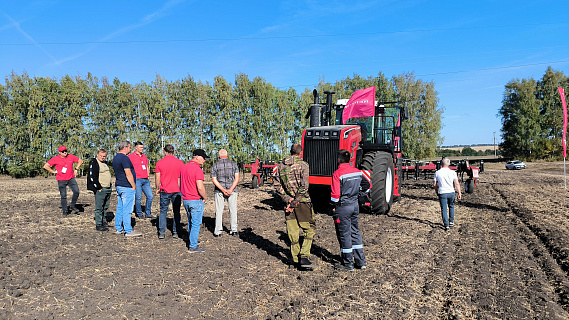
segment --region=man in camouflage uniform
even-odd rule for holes
[[[287,205],[285,211],[285,218],[287,231],[291,244],[292,261],[301,268],[306,269],[312,269],[315,267],[310,261],[310,251],[314,235],[315,219],[310,198],[308,191],[309,183],[309,167],[307,163],[302,160],[302,148],[300,144],[295,144],[290,148],[291,156],[284,159],[278,166],[277,172],[275,176],[275,183],[276,191]],[[300,245],[300,230],[303,231],[304,236],[302,247]]]

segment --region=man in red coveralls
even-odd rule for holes
[[[366,262],[363,249],[362,237],[358,226],[359,214],[359,204],[358,200],[360,195],[369,192],[371,185],[371,181],[369,172],[359,170],[349,165],[351,154],[346,150],[340,150],[338,153],[338,158],[339,168],[333,173],[331,188],[331,204],[337,237],[340,245],[342,260],[340,264],[335,265],[335,269],[339,270],[352,271],[356,268],[362,269],[366,269]]]
[[[132,163],[136,174],[136,182],[135,205],[136,214],[138,218],[146,219],[147,218],[152,218],[151,211],[151,206],[153,198],[153,195],[149,179],[149,172],[150,172],[148,159],[143,152],[144,146],[142,142],[135,142],[134,147],[135,151],[128,156]],[[142,193],[144,193],[146,200],[145,213],[142,212],[141,199],[142,201]]]
[[[76,208],[76,202],[79,196],[79,190],[78,185],[75,179],[76,173],[77,171],[83,163],[81,159],[73,155],[69,154],[65,146],[58,147],[59,155],[52,158],[44,164],[43,168],[51,173],[56,173],[56,179],[58,182],[58,187],[60,192],[62,213],[63,217],[66,217],[69,211],[67,205],[67,186],[69,186],[73,193],[72,200],[70,204],[70,209],[73,213],[78,214],[80,210]],[[78,165],[74,168],[73,166],[74,162]],[[51,168],[55,166],[55,171]]]

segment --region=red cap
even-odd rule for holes
[[[62,152],[67,150],[68,149],[64,146],[60,146],[58,149],[59,152]]]

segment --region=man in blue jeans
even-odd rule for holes
[[[136,174],[135,208],[137,217],[143,219],[152,219],[151,208],[153,197],[152,191],[149,179],[149,162],[146,155],[143,153],[144,147],[143,142],[135,142],[134,146],[135,150],[128,156],[132,163]],[[143,192],[146,198],[145,208],[145,212],[142,212],[142,194]]]
[[[455,186],[458,194],[457,199],[461,200],[461,191],[456,172],[449,168],[450,163],[450,159],[444,157],[441,162],[442,168],[435,173],[434,178],[433,186],[439,198],[442,213],[442,217],[444,228],[448,231],[452,225],[454,227],[454,218],[455,212],[454,208],[455,196]],[[447,207],[448,205],[449,216],[447,216]]]
[[[131,145],[129,141],[124,140],[119,143],[118,147],[119,151],[112,161],[112,165],[115,173],[116,180],[115,184],[117,193],[117,207],[115,217],[115,224],[116,234],[123,234],[127,237],[137,237],[143,235],[140,233],[134,233],[131,224],[131,214],[134,208],[136,184],[136,174],[132,163],[127,155],[131,150]]]
[[[201,167],[209,157],[206,154],[204,150],[200,149],[193,150],[193,157],[191,161],[184,165],[181,169],[181,189],[183,200],[183,205],[186,210],[188,218],[189,248],[189,253],[202,252],[206,250],[198,246],[198,240],[200,228],[202,221],[204,207],[207,197],[204,185],[204,174]]]

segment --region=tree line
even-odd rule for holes
[[[498,114],[502,120],[502,142],[500,146],[503,156],[509,158],[521,158],[530,160],[539,159],[558,159],[562,157],[563,113],[561,99],[557,87],[564,87],[567,96],[569,89],[569,78],[562,72],[548,68],[542,78],[538,80],[532,78],[511,80],[505,87],[502,104]]]
[[[484,156],[501,156],[501,151],[496,149],[496,153],[493,149],[479,150],[477,151],[470,147],[465,147],[460,150],[438,148],[436,151],[436,156],[439,157],[461,156],[465,157]]]
[[[219,75],[210,83],[195,80],[190,76],[172,82],[157,75],[153,82],[132,84],[115,79],[98,78],[89,73],[86,77],[66,75],[60,79],[45,77],[30,77],[27,73],[19,74],[12,73],[5,78],[5,83],[0,85],[0,173],[18,177],[42,175],[42,165],[56,153],[59,145],[66,145],[71,153],[85,159],[95,156],[98,148],[103,147],[108,150],[111,159],[120,140],[143,141],[150,163],[156,163],[163,155],[162,148],[167,144],[175,145],[177,157],[188,161],[194,148],[203,148],[213,156],[221,148],[227,149],[233,159],[245,164],[256,158],[277,160],[286,155],[291,144],[299,141],[303,129],[309,125],[304,116],[313,100],[311,87],[299,93],[293,88],[279,89],[260,77],[250,79],[246,74],[237,74],[231,83]],[[379,101],[397,101],[409,107],[410,119],[402,125],[407,158],[426,158],[434,155],[436,146],[441,142],[440,136],[442,108],[439,104],[434,84],[417,79],[412,73],[387,78],[381,72],[377,77],[364,78],[357,75],[332,83],[321,80],[316,89],[320,92],[334,89],[337,98],[349,98],[355,90],[375,85]]]

